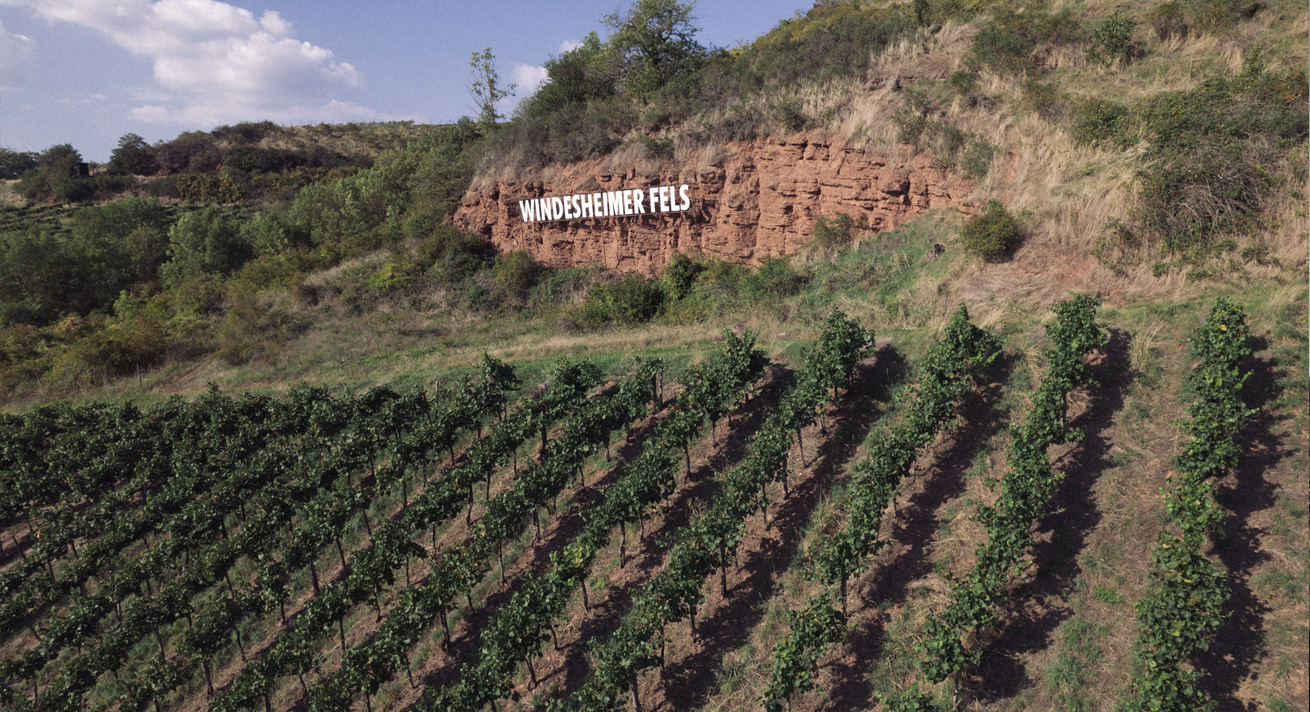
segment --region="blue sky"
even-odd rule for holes
[[[402,119],[443,123],[474,112],[468,93],[470,52],[491,46],[503,78],[520,84],[519,96],[544,75],[540,64],[592,30],[606,36],[599,19],[609,12],[626,10],[630,2],[491,0],[464,3],[405,0],[336,1],[331,0],[0,0],[0,146],[35,151],[57,143],[71,143],[90,160],[105,161],[123,133],[134,132],[152,142],[173,137],[182,131],[265,118],[284,124]],[[695,7],[702,44],[730,47],[765,33],[779,21],[811,7],[811,0],[700,0]]]

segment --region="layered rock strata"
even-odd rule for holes
[[[847,145],[842,139],[805,134],[727,145],[721,160],[696,168],[673,169],[657,174],[640,174],[635,167],[619,173],[607,168],[605,159],[553,167],[551,180],[503,181],[468,191],[454,219],[467,230],[487,236],[501,251],[526,250],[542,263],[553,266],[596,264],[620,271],[659,272],[675,253],[699,254],[736,263],[757,264],[764,258],[793,253],[812,238],[817,217],[845,213],[866,230],[887,231],[934,207],[954,206],[972,215],[979,211],[968,199],[975,184],[933,165],[930,157],[920,154],[907,161],[894,160]],[[518,202],[534,198],[685,184],[690,185],[691,206],[685,212],[524,223]]]

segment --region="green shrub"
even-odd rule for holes
[[[1186,14],[1188,27],[1196,32],[1210,34],[1218,34],[1228,30],[1243,20],[1251,18],[1264,4],[1259,0],[1185,0],[1183,8]]]
[[[1129,133],[1130,124],[1130,114],[1126,107],[1115,102],[1097,98],[1089,98],[1075,102],[1071,113],[1070,132],[1073,139],[1079,144],[1096,146],[1106,148],[1125,148],[1133,143]]]
[[[968,60],[971,66],[989,69],[999,74],[1025,74],[1037,69],[1031,55],[1038,42],[1029,34],[1009,25],[995,23],[984,26],[975,36],[970,49]]]
[[[1038,81],[1032,78],[1028,78],[1021,84],[1022,100],[1024,107],[1032,111],[1048,122],[1059,124],[1065,119],[1066,107],[1065,99],[1057,87],[1052,83]]]
[[[703,271],[704,267],[679,251],[665,267],[662,277],[666,293],[672,300],[682,300],[691,293],[698,275]]]
[[[169,231],[169,261],[160,267],[160,273],[166,284],[175,285],[190,277],[227,272],[235,269],[252,256],[249,244],[244,241],[231,219],[217,208],[210,207],[182,216]]]
[[[518,299],[524,299],[537,284],[544,268],[526,250],[516,250],[496,256],[492,272],[495,282],[508,294]]]
[[[992,143],[980,138],[976,138],[969,142],[960,160],[960,166],[966,175],[976,180],[980,180],[986,176],[990,169],[996,148]]]
[[[1147,15],[1147,20],[1159,40],[1164,41],[1177,37],[1181,38],[1187,36],[1188,28],[1182,3],[1178,0],[1166,0],[1153,8]]]
[[[615,324],[626,326],[634,326],[647,322],[657,315],[664,301],[664,292],[659,282],[646,279],[630,272],[618,281],[595,286],[590,290],[585,301],[577,312],[576,319],[581,325],[593,327]]]
[[[770,302],[796,295],[805,286],[806,278],[792,267],[789,259],[785,257],[766,257],[757,269],[746,274],[740,280],[740,294],[752,303]]]
[[[1160,93],[1152,98],[1141,111],[1142,134],[1147,142],[1147,164],[1138,172],[1139,190],[1135,218],[1146,232],[1159,238],[1169,249],[1191,251],[1208,249],[1214,236],[1256,226],[1258,213],[1274,180],[1271,171],[1282,152],[1303,144],[1307,136],[1307,78],[1302,71],[1269,73],[1254,61],[1237,77],[1213,77],[1192,90]]]
[[[820,247],[827,248],[846,245],[851,242],[855,225],[854,220],[847,214],[839,212],[830,217],[822,215],[816,218],[813,239],[814,243]]]
[[[947,81],[950,86],[963,96],[972,93],[977,89],[979,76],[975,71],[962,70],[954,73],[949,77]]]
[[[1135,60],[1140,54],[1140,49],[1133,40],[1137,22],[1134,18],[1119,10],[1101,23],[1090,35],[1087,52],[1088,59],[1094,63],[1109,64],[1116,60],[1127,63]]]
[[[1018,221],[997,201],[991,199],[983,213],[967,220],[962,227],[962,238],[967,249],[989,261],[998,260],[1011,254],[1021,241],[1022,235]]]
[[[804,112],[800,102],[793,100],[784,100],[775,105],[773,112],[775,120],[786,130],[793,132],[800,131],[810,124],[810,118]]]
[[[418,246],[416,259],[419,267],[428,271],[438,282],[450,285],[465,281],[480,271],[494,266],[497,255],[494,246],[484,237],[465,232],[450,224],[443,224],[431,235],[423,240]]]
[[[901,108],[894,114],[892,120],[897,129],[899,142],[918,146],[928,126],[928,119],[924,116],[907,108]]]

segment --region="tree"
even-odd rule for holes
[[[24,172],[37,168],[37,159],[36,154],[29,152],[21,152],[5,147],[0,147],[0,179],[18,179]]]
[[[607,42],[619,66],[622,86],[643,101],[650,94],[676,78],[693,72],[700,67],[706,53],[695,37],[699,30],[693,23],[694,1],[683,3],[676,0],[638,0],[626,16],[613,12],[601,21],[614,30]]]
[[[492,130],[501,116],[496,109],[496,105],[500,100],[513,95],[515,85],[502,86],[500,78],[495,66],[495,58],[489,46],[480,52],[472,52],[470,62],[472,79],[470,90],[479,111],[479,122],[484,131]]]
[[[158,170],[153,151],[145,139],[134,133],[128,133],[121,137],[117,147],[112,153],[108,168],[111,173],[126,175],[148,175]]]
[[[227,272],[237,268],[250,257],[250,248],[241,237],[237,229],[218,207],[208,208],[182,216],[169,231],[169,251],[170,261],[161,266],[159,272],[166,283],[175,284],[187,278],[207,273]]]
[[[615,91],[615,74],[611,59],[595,32],[590,32],[577,47],[545,62],[548,79],[535,93],[525,108],[528,113],[535,116],[547,116],[571,104],[580,104],[612,96]]]
[[[86,189],[86,182],[78,177],[77,169],[82,160],[80,153],[70,144],[60,144],[48,148],[36,157],[36,166],[24,173],[17,187],[18,192],[29,201],[46,200],[54,199],[60,201],[75,202],[89,197],[90,191]]]

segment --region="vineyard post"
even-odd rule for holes
[[[630,675],[629,682],[630,687],[636,712],[642,712],[642,707],[638,692],[637,677],[635,673]]]

